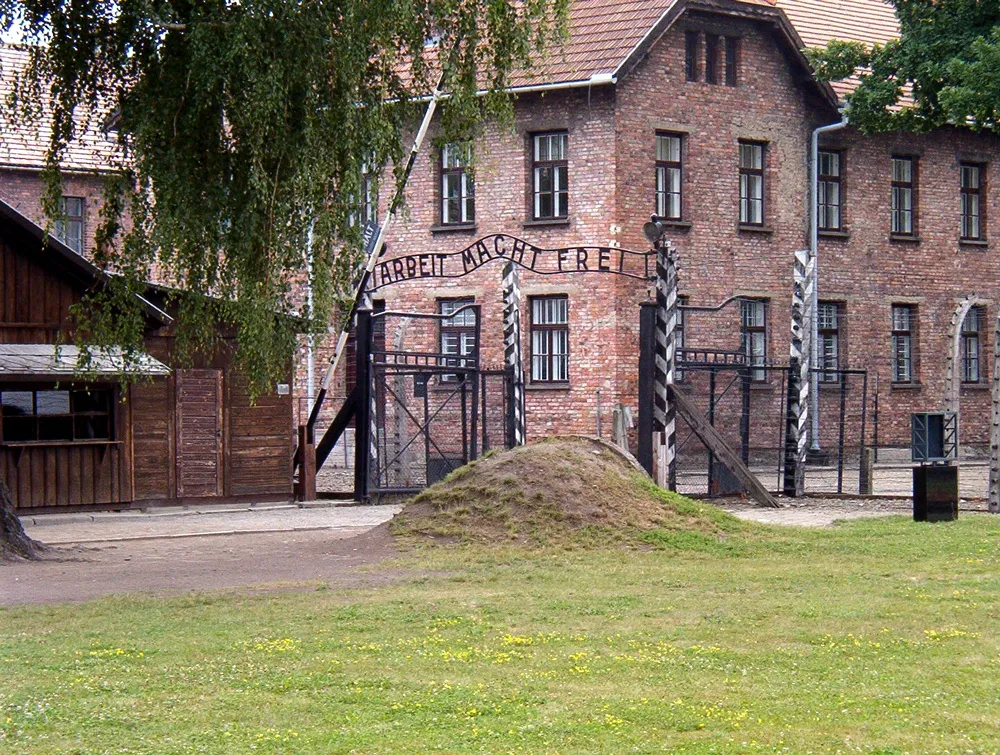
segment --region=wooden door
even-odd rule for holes
[[[200,497],[219,496],[222,491],[222,374],[220,370],[210,369],[184,369],[176,371],[177,410],[176,433],[178,497]]]

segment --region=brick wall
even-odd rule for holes
[[[1,170],[0,175],[0,199],[6,202],[30,219],[43,227],[47,226],[47,221],[41,205],[41,197],[44,192],[44,185],[39,173],[20,170]],[[84,256],[91,256],[94,248],[94,235],[100,221],[99,213],[102,202],[103,180],[100,176],[66,173],[63,176],[63,195],[69,197],[80,197],[84,199],[85,210],[83,235],[84,241]]]

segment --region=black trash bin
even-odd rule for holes
[[[958,516],[958,466],[935,465],[933,466],[918,466],[913,468],[913,520],[931,522],[956,520]]]

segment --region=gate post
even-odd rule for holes
[[[357,309],[356,318],[356,383],[357,397],[355,437],[355,463],[354,500],[360,502],[366,502],[369,498],[370,471],[373,459],[373,445],[376,440],[371,428],[375,417],[372,407],[373,392],[371,388],[371,357],[373,342],[372,313],[370,308]]]
[[[675,379],[676,353],[677,298],[678,278],[676,249],[672,242],[661,240],[657,243],[657,262],[656,297],[657,313],[655,335],[656,342],[654,366],[654,429],[663,431],[665,435],[665,461],[667,473],[666,488],[676,492],[676,447],[675,408],[671,393]]]
[[[640,307],[639,352],[638,396],[638,449],[637,460],[650,476],[654,476],[653,459],[654,407],[655,395],[654,388],[657,306],[655,302],[643,302]]]
[[[511,429],[510,442],[513,446],[524,445],[526,440],[524,374],[521,344],[520,291],[517,267],[513,261],[506,261],[503,272],[503,321],[505,348],[505,363],[511,377],[511,400],[508,409],[510,416],[509,425]]]
[[[811,320],[809,303],[811,302],[815,262],[808,250],[795,251],[793,286],[790,355],[786,421],[785,468],[782,492],[791,497],[803,496],[805,491],[805,465],[809,442],[809,423],[811,336]]]
[[[993,380],[992,391],[992,416],[990,445],[991,449],[989,475],[989,482],[988,505],[990,513],[1000,513],[1000,314],[998,314],[994,330]]]

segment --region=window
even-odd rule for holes
[[[894,382],[905,383],[913,382],[914,376],[913,361],[913,333],[916,322],[916,316],[915,307],[911,305],[892,305],[892,378]]]
[[[656,214],[661,218],[678,221],[682,219],[682,170],[681,153],[682,141],[680,136],[671,134],[656,134]]]
[[[444,146],[441,152],[441,168],[442,206],[441,225],[473,223],[475,219],[475,203],[473,179],[468,170],[471,160],[471,145],[467,143],[452,143]]]
[[[440,333],[441,353],[456,357],[446,359],[446,366],[465,366],[465,360],[458,358],[473,356],[475,349],[476,321],[476,311],[470,308],[454,316],[456,310],[474,303],[474,297],[457,299],[438,300],[438,309],[440,314],[453,316],[440,322]],[[442,374],[441,382],[452,382],[458,379],[456,374]]]
[[[698,31],[689,30],[685,34],[685,49],[686,57],[685,61],[686,81],[693,82],[699,80],[700,35]]]
[[[706,35],[705,40],[705,79],[706,83],[713,84],[719,83],[718,73],[719,65],[719,55],[722,37],[714,35]]]
[[[981,306],[973,306],[967,314],[961,326],[960,339],[960,351],[962,375],[962,381],[966,383],[979,383],[983,377],[981,370],[981,334],[986,317],[985,308]]]
[[[915,236],[914,210],[915,186],[915,175],[916,169],[915,158],[907,157],[892,157],[891,234]]]
[[[819,357],[819,365],[822,370],[833,370],[834,372],[820,372],[820,378],[821,382],[837,382],[840,378],[836,371],[840,366],[840,326],[841,305],[836,302],[820,302],[818,313]]]
[[[112,393],[111,389],[37,390],[0,390],[0,408],[2,412],[2,441],[7,442],[64,442],[112,439]]]
[[[568,382],[568,338],[569,334],[568,321],[568,298],[564,296],[552,296],[531,298],[531,378],[533,382],[547,383]]]
[[[966,240],[983,240],[982,206],[981,202],[983,177],[982,165],[960,164],[961,219],[961,239]]]
[[[564,218],[568,216],[568,166],[567,159],[568,135],[564,132],[537,134],[533,136],[533,216],[535,220]]]
[[[739,37],[725,37],[726,62],[725,75],[726,85],[732,87],[738,86],[739,45]]]
[[[822,231],[840,231],[842,226],[841,221],[841,196],[842,158],[840,152],[830,151],[820,151],[818,167],[818,228]]]
[[[751,379],[756,382],[762,382],[766,380],[766,370],[762,368],[766,365],[766,302],[759,300],[742,300],[740,304],[741,316],[741,349],[748,359],[751,370]]]
[[[84,221],[84,199],[79,197],[72,197],[64,196],[61,203],[62,217],[56,220],[54,224],[54,235],[76,253],[83,253]]]
[[[764,145],[760,143],[739,142],[739,153],[740,204],[739,211],[740,224],[762,226],[764,215]]]

